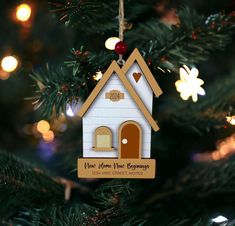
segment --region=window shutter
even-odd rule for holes
[[[95,151],[111,151],[115,148],[112,147],[112,131],[107,127],[103,126],[96,128],[94,135],[94,141],[95,143],[93,148],[91,148]]]
[[[110,135],[97,135],[97,147],[99,148],[106,147],[104,148],[109,148],[111,146],[110,142],[111,144],[110,139]]]

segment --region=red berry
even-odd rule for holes
[[[217,23],[213,22],[211,24],[211,29],[215,29],[216,28],[216,24]]]
[[[152,63],[152,59],[150,57],[147,61],[148,66],[150,66]]]
[[[67,85],[66,84],[62,84],[61,87],[60,87],[62,92],[67,92],[69,89]]]
[[[197,34],[193,31],[191,35],[192,39],[195,40],[197,39]]]
[[[127,50],[127,45],[123,42],[122,41],[118,42],[115,46],[115,51],[117,54],[124,55],[125,54]]]

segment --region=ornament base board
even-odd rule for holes
[[[94,159],[88,158],[81,158],[77,160],[78,170],[78,177],[81,178],[127,178],[132,179],[136,178],[143,179],[151,179],[155,178],[156,168],[156,163],[155,159],[108,159],[98,158]]]

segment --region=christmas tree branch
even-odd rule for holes
[[[12,155],[5,152],[0,152],[0,201],[5,204],[0,207],[0,219],[2,224],[11,223],[15,224],[20,223],[24,225],[77,225],[92,225],[96,226],[102,224],[106,225],[109,221],[116,222],[116,225],[124,224],[125,225],[135,225],[136,221],[140,223],[144,221],[130,215],[129,211],[123,211],[127,208],[126,201],[132,190],[129,183],[124,183],[118,180],[103,184],[95,193],[91,193],[90,189],[78,183],[59,177],[54,178],[46,174],[42,171],[34,167],[22,160]],[[85,195],[91,200],[95,200],[94,206],[88,205],[80,199]],[[75,189],[78,197],[70,201],[71,189]],[[75,199],[77,204],[68,208],[69,202],[74,202]]]
[[[189,8],[183,8],[178,13],[181,21],[179,27],[173,26],[170,27],[155,19],[147,23],[138,25],[133,29],[126,33],[126,39],[131,48],[139,47],[149,65],[152,66],[152,71],[157,74],[159,68],[162,70],[169,70],[178,71],[179,64],[191,64],[206,60],[214,50],[220,50],[224,48],[231,39],[231,35],[234,25],[231,21],[233,15],[216,14],[211,16],[206,19]],[[101,50],[95,52],[85,50],[82,46],[78,51],[72,50],[68,59],[64,62],[63,66],[58,67],[47,66],[43,69],[34,71],[31,76],[37,82],[39,89],[36,98],[36,108],[39,108],[43,116],[50,116],[55,109],[57,115],[66,110],[66,105],[74,100],[81,101],[87,97],[94,87],[96,83],[93,76],[99,71],[104,72],[111,60],[116,58],[113,53],[106,53]]]
[[[200,134],[213,128],[222,128],[226,123],[226,116],[228,116],[229,111],[229,107],[235,105],[235,89],[233,88],[235,85],[235,72],[233,71],[231,75],[227,76],[221,76],[219,80],[216,80],[209,85],[205,87],[206,93],[206,98],[202,97],[200,99],[197,103],[187,102],[182,102],[179,96],[173,98],[168,102],[169,104],[164,105],[164,110],[163,108],[164,115],[159,114],[159,121],[171,120],[176,126],[187,128],[188,130],[195,131]]]
[[[52,193],[53,195],[53,199],[60,198],[61,191],[63,191],[62,187],[56,183],[48,176],[38,169],[31,166],[27,163],[10,154],[1,151],[0,153],[1,173],[0,171],[1,184],[4,186],[1,186],[2,190],[2,198],[4,198],[3,192],[10,192],[10,189],[15,192],[27,192],[30,190],[35,191],[39,198],[42,192],[43,196],[47,193],[49,198]],[[8,184],[6,187],[3,185]],[[22,193],[18,195],[24,195]],[[8,188],[7,186],[12,186]]]
[[[145,208],[151,208],[152,216],[154,216],[155,223],[161,225],[178,225],[171,223],[177,221],[187,221],[183,225],[196,225],[196,221],[201,223],[197,225],[209,225],[208,220],[214,216],[215,217],[214,213],[223,213],[226,207],[228,209],[234,205],[234,197],[235,185],[234,181],[235,175],[234,170],[235,160],[233,156],[229,159],[224,159],[219,161],[202,163],[195,163],[182,170],[180,174],[173,179],[169,179],[167,183],[157,192],[150,194],[144,203]],[[190,209],[186,200],[191,200],[189,201],[194,204]],[[163,217],[163,211],[165,216],[171,216],[173,220]],[[181,205],[181,209],[174,208]]]
[[[66,26],[74,28],[77,31],[78,35],[81,31],[87,34],[102,34],[109,31],[115,31],[115,33],[118,33],[118,1],[101,0],[97,0],[93,1],[87,0],[83,1],[73,0],[62,3],[58,3],[58,0],[48,2],[51,7],[51,12],[56,14],[58,17]],[[152,10],[153,0],[147,0],[148,4],[144,3],[140,0],[131,0],[125,1],[126,21],[135,20],[141,15]]]
[[[199,62],[207,60],[211,53],[217,50],[223,50],[227,44],[231,41],[231,33],[234,28],[233,14],[227,15],[220,13],[212,15],[207,18],[199,14],[194,10],[185,7],[178,11],[179,18],[179,22],[178,26],[168,26],[164,24],[156,19],[152,19],[144,24],[139,25],[134,29],[127,32],[127,38],[133,47],[137,47],[143,51],[150,64],[156,65],[162,68],[177,71],[178,67],[183,64],[189,65],[198,63]]]
[[[55,178],[46,174],[46,173],[32,166],[26,162],[10,154],[0,151],[0,165],[1,163],[0,172],[0,202],[5,204],[0,207],[0,215],[1,219],[7,219],[6,216],[11,216],[18,215],[21,210],[25,208],[42,208],[45,206],[56,204],[63,204],[65,200],[69,200],[71,192],[71,189],[75,189],[78,194],[91,194],[89,189],[77,183],[68,180],[64,178],[57,177]]]

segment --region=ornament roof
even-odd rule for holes
[[[129,69],[135,61],[137,61],[154,93],[157,97],[161,95],[162,91],[158,85],[147,65],[138,50],[139,49],[135,49],[130,56],[121,70],[119,66],[116,61],[113,61],[107,70],[104,74],[102,78],[93,90],[83,105],[78,113],[78,117],[83,117],[96,98],[111,76],[115,73],[116,73],[118,77],[133,99],[145,117],[149,124],[150,124],[154,131],[158,131],[160,129],[159,128],[156,122],[137,93],[128,80],[125,75],[125,74]]]
[[[143,73],[143,74],[148,82],[155,95],[156,96],[158,97],[163,93],[150,70],[142,56],[137,48],[136,47],[129,57],[122,68],[122,72],[123,71],[125,75],[136,60],[137,64],[138,63]]]

